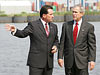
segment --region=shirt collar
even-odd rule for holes
[[[82,21],[82,17],[78,22],[78,25],[81,25]],[[76,24],[76,21],[74,19],[74,24]]]
[[[44,26],[46,23],[43,19],[42,21],[42,19],[41,17],[40,19]]]

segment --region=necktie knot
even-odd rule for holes
[[[45,23],[45,28],[48,29],[47,23]]]
[[[78,25],[78,22],[76,22],[76,25]]]

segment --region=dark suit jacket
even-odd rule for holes
[[[27,25],[23,30],[18,30],[17,28],[17,33],[16,31],[15,36],[20,37],[18,38],[23,38],[29,36],[30,38],[30,50],[29,52],[27,65],[34,67],[40,68],[44,68],[47,64],[48,61],[48,65],[50,69],[51,68],[53,67],[53,54],[51,52],[53,46],[55,46],[53,45],[58,46],[58,37],[57,32],[58,34],[57,26],[55,24],[51,23],[49,23],[50,32],[48,38],[47,36],[44,28],[40,19],[32,22],[30,22],[28,23],[28,27]]]
[[[71,68],[73,64],[74,59],[75,61],[75,62],[78,68],[81,69],[86,68],[88,66],[88,62],[91,61],[95,61],[96,55],[96,41],[94,31],[94,26],[91,24],[85,21],[82,22],[81,26],[76,42],[75,46],[74,47],[73,36],[73,22],[75,21],[71,21],[64,23],[62,29],[62,33],[60,41],[60,48],[58,53],[58,57],[60,60],[60,58],[62,59],[64,55],[64,63],[66,68]]]

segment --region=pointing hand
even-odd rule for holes
[[[8,31],[14,32],[15,30],[15,26],[14,25],[6,24],[5,27]]]

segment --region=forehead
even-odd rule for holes
[[[78,11],[79,12],[80,11],[80,7],[76,6],[78,7],[75,7],[71,10],[74,11]]]
[[[53,9],[48,9],[48,13],[53,13]]]

